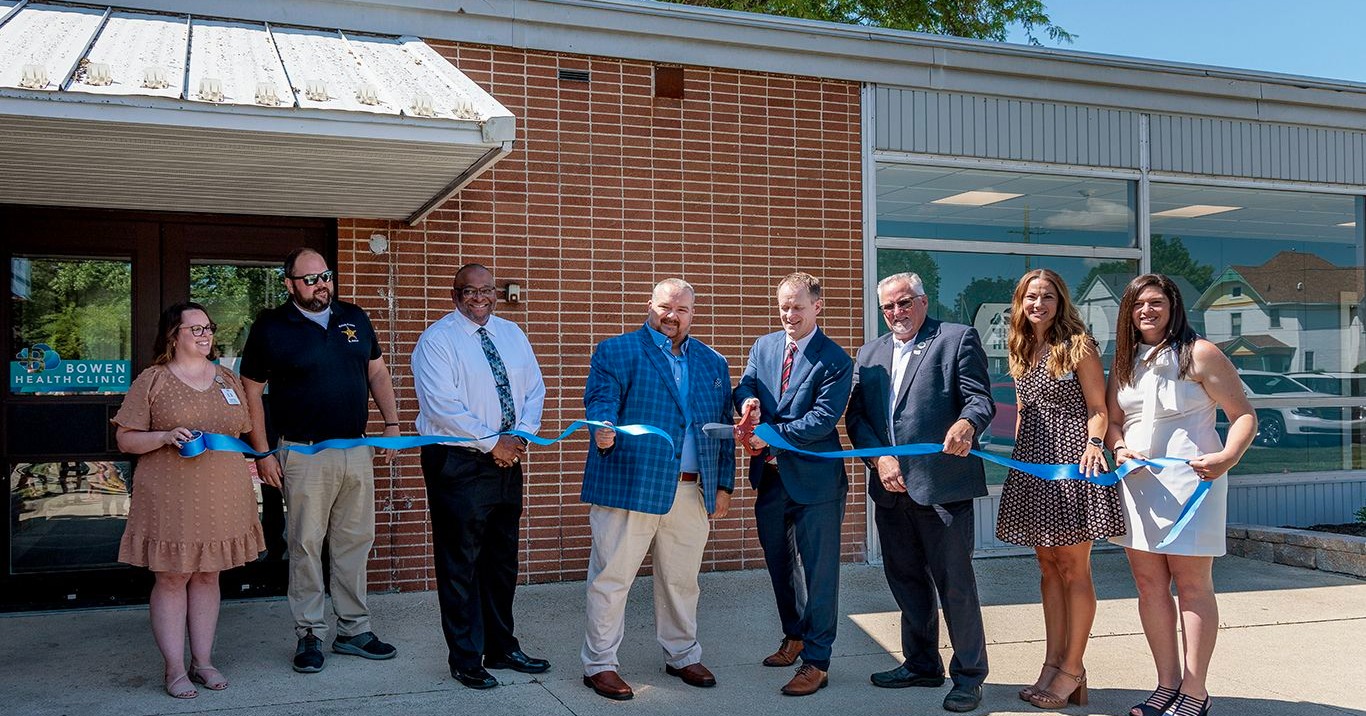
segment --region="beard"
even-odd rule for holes
[[[305,300],[297,293],[292,296],[293,301],[301,308],[310,312],[317,313],[323,311],[330,305],[332,297],[330,292],[327,292],[321,296],[316,292],[312,298]]]

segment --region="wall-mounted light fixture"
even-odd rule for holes
[[[506,301],[509,303],[515,304],[520,303],[522,296],[522,287],[516,283],[510,283],[506,285],[505,291]]]
[[[368,246],[372,254],[379,255],[385,254],[389,247],[389,242],[386,236],[382,234],[376,233],[369,238]]]

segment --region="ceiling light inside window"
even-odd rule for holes
[[[1183,218],[1195,218],[1228,212],[1244,208],[1239,206],[1206,205],[1197,204],[1153,213],[1152,217]]]
[[[935,204],[965,206],[984,206],[1019,197],[1023,194],[988,191],[968,191],[931,201]]]
[[[1352,222],[1347,222],[1339,224],[1336,226],[1345,227],[1354,227],[1357,225],[1355,221],[1350,221]]]

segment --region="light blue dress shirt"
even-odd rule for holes
[[[685,425],[685,431],[680,456],[680,472],[699,472],[700,460],[688,405],[689,401],[689,381],[687,357],[689,343],[686,339],[680,347],[680,355],[674,355],[672,340],[650,327],[647,322],[646,326],[654,342],[661,350],[668,360],[678,392],[682,400]]]

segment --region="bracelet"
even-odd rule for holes
[[[400,426],[400,423],[396,422],[385,422],[384,425],[386,427],[396,427]]]

